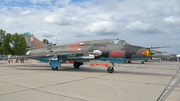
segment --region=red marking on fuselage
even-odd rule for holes
[[[124,57],[125,55],[124,50],[113,50],[115,51],[111,50],[110,51],[109,57],[117,58],[120,57]]]
[[[69,51],[79,52],[84,43],[83,42],[79,42],[77,43],[67,44],[69,45],[64,48],[67,48],[68,52]]]

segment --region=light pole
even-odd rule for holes
[[[58,32],[56,43],[57,46],[58,42],[59,35],[65,35],[62,33],[59,34]]]

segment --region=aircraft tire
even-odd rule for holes
[[[144,64],[144,61],[142,61],[141,64]]]
[[[57,67],[54,69],[58,71],[58,67]]]
[[[74,68],[78,69],[80,67],[80,63],[78,62],[74,62]]]
[[[53,71],[54,70],[58,70],[58,67],[55,68],[51,67]]]
[[[52,68],[51,66],[52,70],[54,70],[53,66]]]
[[[111,67],[110,65],[107,69],[108,74],[109,73],[113,73],[114,72],[114,68],[110,69]]]

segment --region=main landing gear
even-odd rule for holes
[[[83,66],[83,62],[74,62],[74,68],[78,69],[82,64]]]
[[[111,67],[110,65],[107,69],[108,74],[109,73],[113,73],[114,72],[114,68],[112,67],[114,67],[114,63],[113,62]]]
[[[51,60],[49,63],[50,67],[51,65],[52,70],[58,70],[58,66],[59,68],[61,63],[57,60]]]
[[[54,70],[57,70],[58,72],[58,67],[54,68],[55,67],[51,67],[53,71]]]

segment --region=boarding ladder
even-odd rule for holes
[[[179,84],[180,83],[180,76],[177,75],[180,75],[180,67],[173,76],[172,78],[165,88],[157,100],[157,101],[164,101]],[[172,83],[172,81],[177,78],[178,80],[172,86],[170,85]],[[172,87],[169,90],[168,87]],[[167,90],[168,90],[166,93],[165,92]],[[165,94],[164,93],[165,93]]]

